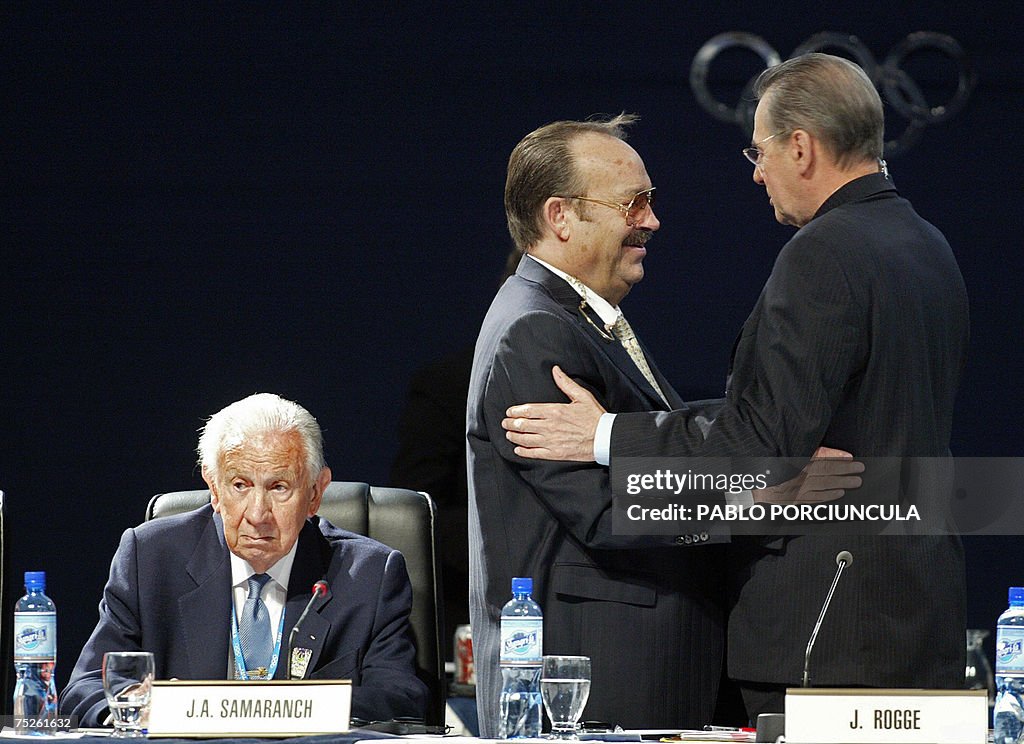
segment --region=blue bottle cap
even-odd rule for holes
[[[24,581],[26,589],[33,589],[37,588],[43,590],[46,588],[46,575],[45,571],[26,571],[24,574]]]
[[[512,579],[511,586],[513,594],[532,594],[533,584],[532,578],[528,577],[516,577]]]
[[[1008,594],[1009,604],[1024,604],[1024,587],[1010,587]]]

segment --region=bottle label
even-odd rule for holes
[[[543,623],[542,618],[531,617],[517,618],[506,618],[501,618],[501,633],[500,664],[534,665],[542,663],[542,651]]]
[[[997,627],[996,659],[997,673],[1009,672],[1014,673],[1024,673],[1024,625],[1014,627]]]
[[[16,612],[14,619],[14,662],[51,661],[55,660],[56,654],[56,612],[33,613],[27,612]]]

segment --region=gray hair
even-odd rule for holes
[[[318,422],[308,411],[298,404],[271,393],[258,393],[250,396],[229,405],[213,415],[201,430],[197,449],[199,465],[217,480],[221,455],[247,440],[269,434],[298,433],[303,444],[308,474],[312,484],[326,464],[323,453],[322,433]]]
[[[526,135],[516,146],[510,155],[504,197],[505,208],[509,231],[518,250],[524,253],[541,239],[543,234],[540,224],[540,208],[550,196],[579,196],[587,189],[583,176],[579,171],[571,146],[572,140],[586,133],[604,134],[622,140],[626,139],[625,128],[640,118],[633,114],[623,113],[605,120],[596,119],[584,121],[557,121],[543,126]]]
[[[804,129],[819,137],[840,167],[882,158],[884,142],[884,116],[881,100],[875,87],[862,68],[847,59],[822,53],[809,53],[785,61],[762,72],[755,83],[754,92],[759,100],[771,90],[772,96],[767,106],[767,117],[773,132],[790,132],[796,129]]]

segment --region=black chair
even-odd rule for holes
[[[375,539],[401,552],[405,557],[413,593],[411,622],[416,648],[417,673],[430,690],[430,701],[425,724],[441,726],[444,722],[446,686],[443,664],[441,582],[439,560],[435,543],[435,505],[426,493],[403,489],[371,486],[357,482],[331,482],[325,491],[318,514],[337,526]],[[158,493],[149,501],[145,516],[146,521],[199,508],[210,501],[209,490]]]

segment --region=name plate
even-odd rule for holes
[[[823,744],[985,744],[988,730],[988,703],[986,690],[858,689],[794,688],[787,689],[785,703],[785,736],[787,742],[815,742]]]
[[[150,737],[287,737],[337,733],[349,730],[352,686],[349,680],[245,681],[173,681],[154,681],[148,731]]]

